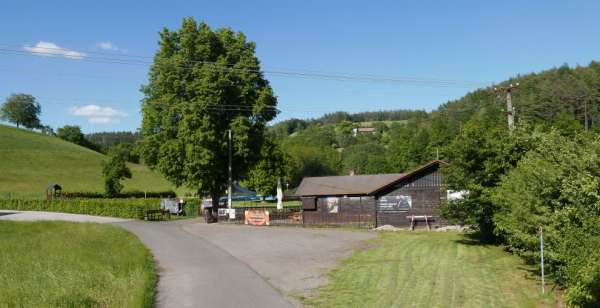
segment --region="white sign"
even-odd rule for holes
[[[283,192],[280,178],[278,178],[277,185],[277,208],[278,210],[282,210],[283,208]]]
[[[229,219],[234,219],[236,218],[235,213],[235,209],[231,208],[233,209],[229,209]]]
[[[466,190],[459,191],[447,190],[447,199],[448,201],[461,200],[465,198],[468,194],[469,192]]]

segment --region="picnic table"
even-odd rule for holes
[[[415,222],[420,221],[424,221],[427,227],[427,230],[431,230],[430,222],[432,222],[434,221],[434,217],[430,215],[409,215],[411,216],[406,216],[407,219],[410,220],[410,229],[411,231],[414,230]]]

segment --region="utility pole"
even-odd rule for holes
[[[504,93],[506,94],[506,105],[507,105],[506,109],[507,119],[509,131],[511,134],[514,129],[514,121],[515,111],[513,107],[512,100],[512,92],[513,90],[518,88],[519,87],[519,83],[513,84],[511,83],[508,87],[504,87],[494,88],[494,90],[497,94],[499,96]]]
[[[585,98],[584,101],[584,123],[585,131],[588,131],[588,121],[587,104],[587,98]]]
[[[228,166],[228,211],[231,211],[232,207],[232,132],[230,128],[228,131],[228,157],[229,161]]]

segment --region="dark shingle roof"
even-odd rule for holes
[[[438,160],[434,160],[407,173],[382,174],[370,175],[338,176],[312,177],[305,177],[296,191],[296,196],[317,196],[340,195],[370,195],[380,191],[399,181],[410,177],[432,166],[441,164],[446,162]]]
[[[367,194],[391,182],[393,182],[403,177],[404,174],[400,174],[395,174],[360,175],[348,176],[338,176],[310,177],[304,178],[296,192],[296,196],[302,196],[309,195],[313,196],[322,195],[360,195]]]

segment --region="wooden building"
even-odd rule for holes
[[[439,207],[445,195],[444,181],[439,167],[444,161],[434,160],[407,173],[366,175],[314,177],[305,177],[295,193],[302,199],[304,224],[353,224],[372,227],[391,225],[398,227],[422,227],[435,228],[444,224],[439,215]]]

